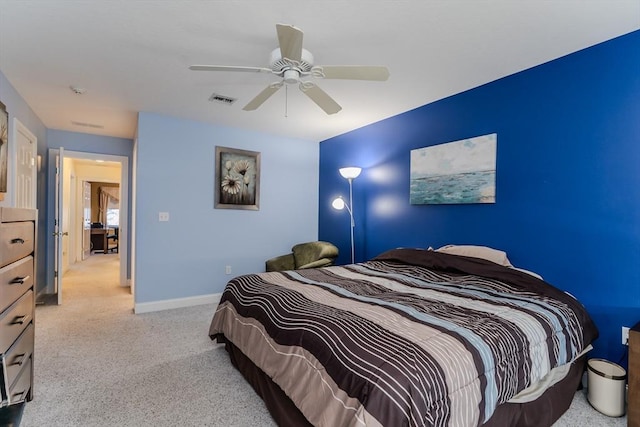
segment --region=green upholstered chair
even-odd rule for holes
[[[279,271],[323,267],[331,265],[337,257],[339,252],[337,247],[329,242],[320,241],[310,242],[294,245],[291,253],[273,258],[266,261],[266,271]]]

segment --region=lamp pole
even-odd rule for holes
[[[333,202],[339,201],[338,205],[333,204],[334,208],[341,209],[346,206],[350,216],[350,231],[351,253],[351,263],[355,264],[355,256],[354,233],[355,224],[353,212],[353,205],[352,184],[353,180],[359,176],[361,172],[361,168],[357,167],[345,167],[339,169],[340,175],[344,178],[348,180],[349,186],[349,204],[345,203],[341,196]]]
[[[351,263],[354,264],[355,262],[354,235],[354,231],[355,225],[353,211],[352,187],[353,178],[348,178],[349,186],[349,209],[351,224],[350,230],[351,248]]]

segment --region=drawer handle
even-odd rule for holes
[[[11,398],[12,396],[11,402],[13,403],[19,400],[23,399],[24,395],[26,394],[26,390],[22,390],[24,391],[21,391],[12,395]]]
[[[22,315],[24,316],[19,316],[15,317],[13,321],[10,323],[13,325],[20,324],[20,325],[24,324],[26,320],[29,316],[27,315]]]
[[[25,358],[26,354],[24,352],[23,354],[19,354],[15,356],[15,357],[13,364],[12,362],[10,366],[19,365],[17,366],[22,366],[25,361],[26,357]],[[15,360],[16,359],[18,359],[19,357],[19,360]]]
[[[21,238],[15,238],[11,240],[11,243],[14,244],[21,243],[19,244],[24,244],[25,242],[25,240]]]
[[[31,277],[28,275],[24,277],[17,277],[10,281],[9,283],[12,284],[23,284]]]

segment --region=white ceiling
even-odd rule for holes
[[[0,0],[0,70],[48,128],[133,138],[139,110],[313,141],[320,141],[480,85],[640,28],[640,0],[314,0],[161,1],[157,0],[104,0],[82,1],[44,0]],[[314,55],[316,65],[387,65],[392,76],[385,82],[322,80],[315,81],[344,108],[341,112],[329,117],[294,86],[278,92],[256,111],[246,112],[241,108],[275,78],[266,74],[189,71],[189,64],[208,64],[268,67],[270,51],[277,47],[275,23],[292,24],[304,30],[304,47]],[[232,106],[207,101],[213,92],[239,99]],[[69,89],[70,84],[87,89],[85,94],[77,95]]]
[[[84,159],[80,158],[66,157],[65,155],[65,159],[68,158],[72,161],[75,166],[83,166],[99,168],[112,168],[119,172],[121,167],[121,163],[117,162],[97,160]]]

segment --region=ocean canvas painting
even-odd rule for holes
[[[427,204],[462,204],[495,203],[497,134],[495,133],[438,145],[411,150],[410,167],[410,203],[414,205]]]

